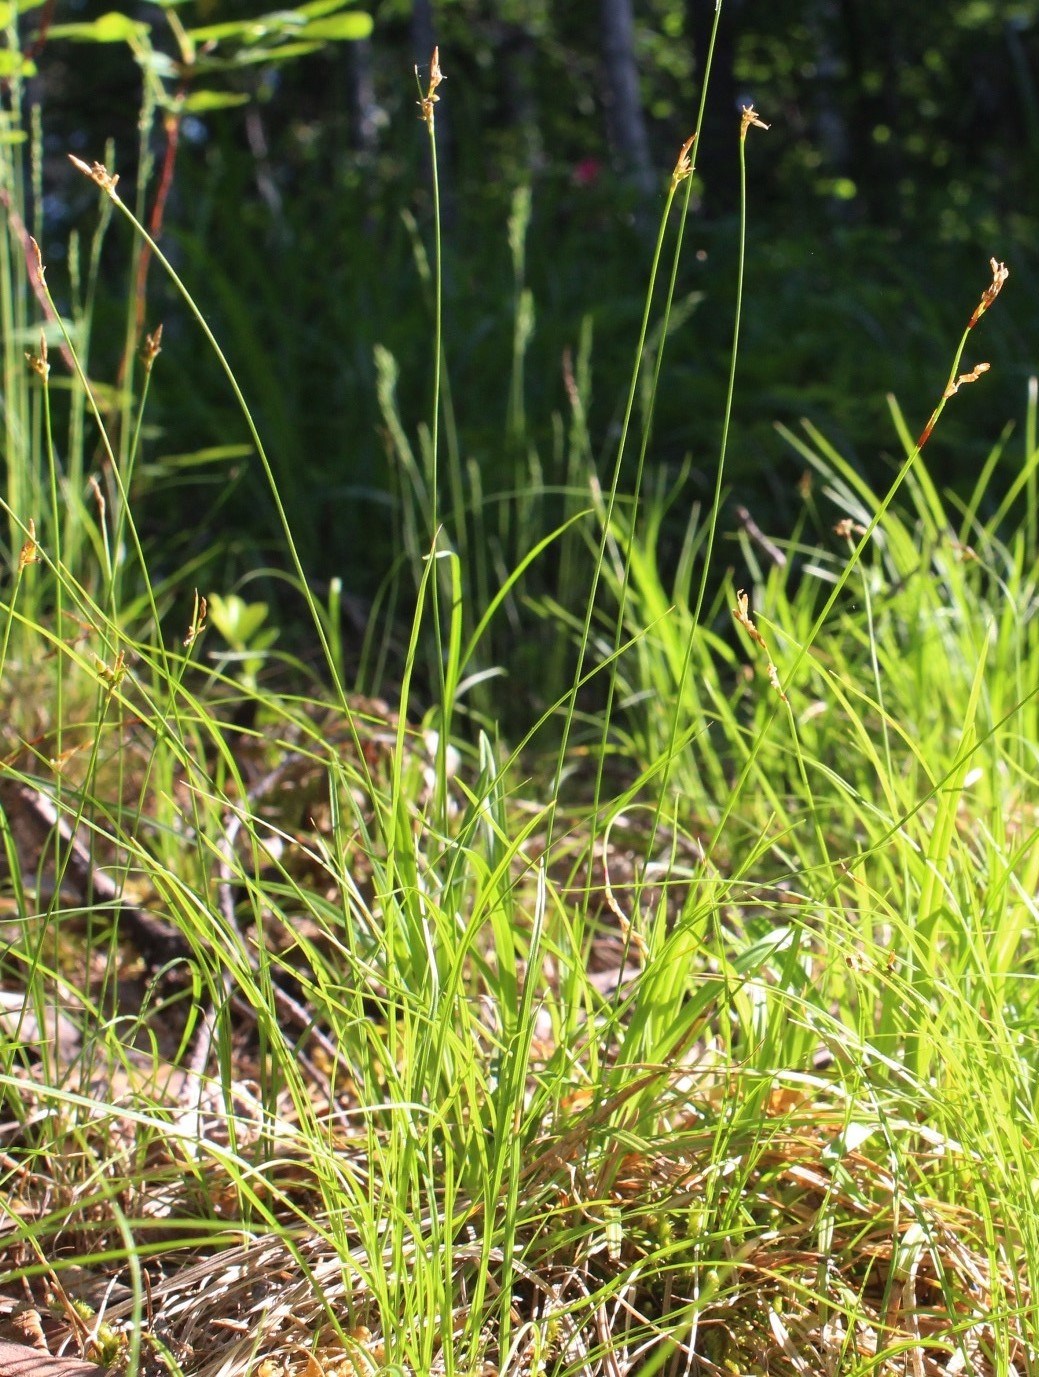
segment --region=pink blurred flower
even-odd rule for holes
[[[573,165],[571,179],[575,186],[584,187],[594,186],[598,181],[602,172],[603,166],[602,160],[593,156],[586,156]]]

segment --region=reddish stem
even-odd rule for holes
[[[35,61],[45,47],[54,15],[56,0],[47,0],[42,9],[38,27],[32,43],[24,55],[26,61]]]
[[[167,139],[157,190],[148,225],[149,235],[157,243],[162,233],[165,211],[172,185],[179,145],[180,127],[180,114],[169,111],[164,118],[164,127]],[[152,253],[149,245],[145,243],[139,260],[135,292],[136,304],[136,337],[139,338],[143,330],[146,308],[146,288]]]
[[[39,249],[13,205],[7,188],[0,186],[0,202],[3,206],[10,226],[19,242],[25,256],[28,279],[41,310],[48,321],[54,324],[58,323],[58,316],[48,297],[44,284],[42,264]],[[71,374],[76,375],[77,371],[75,362],[63,335],[58,345],[59,350]]]

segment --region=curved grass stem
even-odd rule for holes
[[[645,362],[652,309],[656,294],[665,237],[680,186],[684,185],[661,326],[632,499],[632,522],[636,513],[651,432],[652,421],[688,215],[695,164],[722,6],[718,0],[705,62],[695,132],[682,146],[673,172],[653,252],[633,366],[609,489],[600,514],[601,531],[598,552],[587,599],[577,658],[558,753],[551,797],[556,800],[564,772],[577,701],[578,688],[585,676],[585,666],[599,584],[610,541],[620,485],[621,474],[642,370]],[[609,730],[616,684],[611,674],[603,716],[602,739],[596,771],[592,811],[592,835],[596,833],[601,804],[606,735]],[[614,632],[615,653],[622,639],[630,574],[631,542],[626,552]],[[555,821],[554,804],[548,820],[547,832],[550,845]]]
[[[251,411],[233,368],[191,293],[159,245],[119,196],[116,187],[116,181],[100,163],[89,166],[70,154],[70,160],[105,192],[118,212],[141,238],[176,289],[202,332],[228,382],[242,415],[265,477],[285,541],[286,549],[298,582],[299,591],[306,604],[336,696],[355,746],[360,768],[373,798],[376,794],[368,765],[365,759],[356,722],[315,596],[311,588],[278,486],[277,480]],[[114,471],[115,463],[109,446],[109,453]]]

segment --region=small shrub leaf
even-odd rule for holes
[[[333,41],[355,41],[367,38],[372,33],[373,23],[371,15],[363,12],[354,12],[316,20],[309,22],[301,32],[301,37],[310,40]]]
[[[184,101],[182,108],[185,112],[195,114],[234,107],[249,103],[249,96],[245,93],[221,92],[210,90],[200,90],[190,94]]]
[[[112,11],[106,13],[89,23],[77,23],[52,26],[48,34],[52,38],[63,38],[81,42],[106,43],[129,42],[146,37],[150,31],[150,25],[132,19],[127,15]]]

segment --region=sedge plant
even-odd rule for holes
[[[890,489],[876,493],[815,431],[794,438],[846,528],[786,543],[786,564],[758,565],[752,604],[711,573],[723,506],[722,466],[706,526],[690,525],[676,575],[664,571],[660,533],[673,492],[643,482],[651,409],[634,493],[624,498],[622,440],[610,482],[574,500],[578,464],[587,460],[587,349],[573,365],[566,507],[492,588],[464,566],[469,543],[442,531],[440,441],[445,323],[434,251],[433,387],[424,473],[428,529],[415,528],[415,598],[392,708],[348,693],[326,609],[318,602],[246,396],[190,292],[101,165],[82,164],[106,208],[171,280],[241,407],[323,663],[319,682],[238,620],[231,591],[213,605],[250,660],[243,677],[229,651],[206,652],[214,629],[189,577],[153,579],[128,474],[163,358],[141,382],[124,464],[73,326],[59,316],[42,275],[18,282],[25,314],[53,309],[85,414],[110,452],[114,499],[67,518],[96,528],[71,557],[22,486],[7,490],[13,577],[4,608],[4,689],[17,699],[0,799],[14,892],[4,982],[26,992],[3,1036],[5,1284],[65,1297],[85,1279],[87,1300],[62,1312],[85,1355],[140,1367],[158,1347],[183,1371],[290,1371],[297,1359],[346,1371],[446,1372],[871,1371],[1021,1371],[1034,1344],[1038,1241],[1030,1154],[1036,1109],[1032,945],[1034,933],[1034,522],[1006,535],[1008,509],[988,520],[981,490],[957,508],[931,482],[913,444]],[[560,615],[578,650],[570,681],[518,743],[458,707],[487,668],[490,627],[509,611],[531,561],[581,535],[592,547],[592,593]],[[668,217],[693,175],[690,144],[681,152],[661,226],[627,411],[632,420]],[[30,718],[25,683],[40,684],[41,664],[62,681],[60,727]],[[523,375],[516,365],[506,428],[516,452],[523,436]],[[434,104],[442,75],[436,55],[420,108],[435,158]],[[427,643],[436,647],[428,716],[418,690]],[[744,644],[774,665],[774,680],[743,671]],[[25,858],[18,833],[34,817],[46,839]],[[135,555],[116,579],[110,554],[126,537]],[[537,759],[547,729],[562,721],[564,745]],[[662,375],[666,327],[656,345],[650,400]],[[513,234],[516,283],[522,282],[520,205]],[[734,605],[748,644],[722,628]],[[1034,443],[1019,488],[1034,492]],[[48,474],[43,423],[34,472]],[[475,521],[452,501],[451,523]]]

